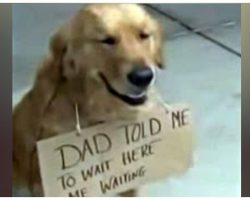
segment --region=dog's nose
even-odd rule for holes
[[[128,80],[134,85],[140,87],[146,87],[150,84],[152,80],[154,75],[152,69],[148,67],[137,67],[131,71],[128,75]]]

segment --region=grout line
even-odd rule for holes
[[[203,38],[210,41],[211,42],[222,48],[227,51],[241,58],[241,53],[240,53],[226,45],[219,41],[207,35],[200,31],[195,31],[195,29],[190,26],[179,19],[158,9],[153,6],[149,4],[142,4],[145,6],[155,11],[169,19],[177,23],[181,26],[197,35],[198,35]]]

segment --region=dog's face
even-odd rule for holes
[[[144,103],[147,99],[147,92],[149,88],[153,83],[155,78],[155,70],[162,67],[162,50],[163,36],[160,25],[138,5],[125,4],[109,5],[100,4],[90,6],[80,11],[72,20],[67,27],[67,30],[59,31],[52,40],[52,49],[55,54],[63,54],[63,59],[64,75],[69,78],[76,76],[90,77],[96,79],[103,85],[102,89],[109,93],[111,98],[118,98],[124,103],[131,105],[139,105]]]

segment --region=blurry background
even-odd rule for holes
[[[197,136],[197,143],[195,166],[182,176],[169,178],[141,187],[140,196],[240,196],[240,174],[241,108],[241,61],[240,4],[149,4],[144,6],[161,21],[166,31],[166,60],[167,70],[158,73],[157,86],[164,99],[169,103],[186,102],[192,105],[196,124]],[[23,94],[31,85],[39,62],[47,52],[49,38],[57,27],[76,12],[83,5],[75,4],[13,4],[13,105],[20,100]]]

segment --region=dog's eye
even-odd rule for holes
[[[150,34],[142,32],[139,34],[140,39],[144,40],[149,38],[150,36]]]
[[[101,43],[107,44],[110,45],[114,45],[118,42],[117,41],[114,37],[108,37],[106,38],[102,40],[101,39]]]

